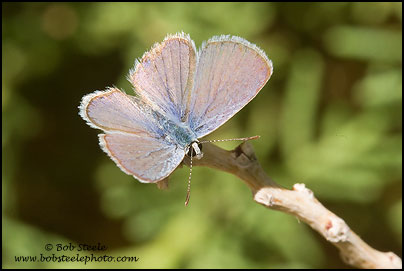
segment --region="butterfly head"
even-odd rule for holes
[[[186,152],[187,156],[191,157],[196,157],[198,160],[202,158],[203,157],[202,148],[202,144],[197,140],[192,142],[188,145]]]

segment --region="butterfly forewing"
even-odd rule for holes
[[[199,54],[197,69],[195,77],[194,88],[191,95],[191,100],[189,122],[192,130],[196,133],[199,138],[212,132],[223,124],[253,99],[271,76],[272,70],[272,63],[266,56],[264,52],[254,45],[243,39],[236,37],[222,36],[212,38],[203,46]]]
[[[165,141],[165,131],[161,130],[156,119],[152,118],[152,109],[135,97],[127,95],[114,87],[105,91],[98,91],[84,97],[80,106],[80,115],[87,121],[89,125],[95,128],[102,129],[107,134],[100,134],[100,144],[102,148],[121,169],[126,173],[132,175],[142,182],[156,182],[168,176],[179,164],[185,155],[185,151],[180,149],[175,143]]]
[[[91,126],[106,131],[110,131],[140,134],[148,137],[154,131],[150,128],[152,123],[145,121],[145,112],[143,112],[138,104],[126,94],[115,88],[111,88],[104,91],[97,91],[83,97],[80,107],[80,114],[87,122]]]
[[[196,56],[195,45],[188,35],[181,33],[175,35],[169,36],[161,43],[154,46],[151,51],[147,52],[140,61],[136,63],[134,69],[130,72],[129,79],[134,86],[137,93],[154,108],[171,119],[177,121],[181,121],[185,120],[188,113],[187,109],[190,99],[190,92],[192,88],[194,75],[196,64]]]

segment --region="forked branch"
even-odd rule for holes
[[[368,245],[356,234],[349,228],[345,221],[324,207],[314,196],[313,192],[307,188],[302,184],[295,184],[292,190],[286,189],[281,187],[268,177],[258,162],[252,146],[249,142],[245,142],[231,151],[227,151],[215,145],[208,143],[203,145],[204,157],[200,160],[194,159],[193,166],[204,166],[218,169],[235,175],[245,182],[252,191],[254,201],[270,209],[277,210],[291,214],[309,225],[326,239],[339,249],[342,259],[347,263],[358,268],[402,268],[402,259],[392,252],[381,252],[372,248]],[[189,165],[189,158],[186,156],[184,163]],[[162,184],[168,181],[163,179]]]

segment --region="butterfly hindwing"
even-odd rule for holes
[[[132,134],[110,133],[112,134],[100,134],[99,137],[101,147],[124,172],[137,178],[139,181],[151,183],[159,181],[171,174],[184,158],[185,152],[172,144],[168,144],[161,140],[159,140],[149,137],[144,137]]]

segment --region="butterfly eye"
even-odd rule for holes
[[[202,144],[200,142],[194,141],[190,143],[188,147],[188,150],[186,154],[189,157],[191,157],[191,151],[192,153],[192,157],[195,157],[197,155],[195,150],[193,146],[194,143],[196,143],[200,151],[202,152]]]

